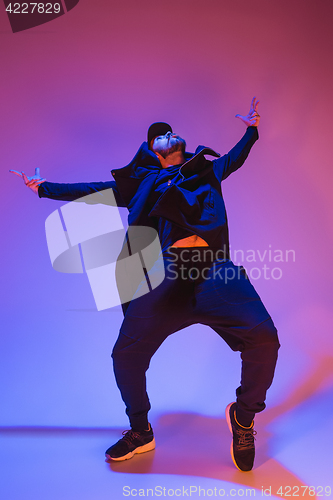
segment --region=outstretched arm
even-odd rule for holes
[[[260,116],[257,111],[259,102],[255,97],[252,100],[250,110],[246,116],[236,115],[236,117],[242,120],[244,124],[248,127],[243,137],[229,152],[229,153],[213,161],[214,165],[214,171],[216,176],[220,182],[228,177],[233,172],[242,166],[248,155],[253,145],[259,137],[257,128],[260,120]]]
[[[39,168],[35,168],[35,176],[31,177],[26,176],[25,172],[20,172],[12,170],[10,172],[22,177],[26,185],[36,194],[40,197],[63,201],[74,201],[92,194],[95,193],[100,193],[93,199],[91,198],[82,200],[90,203],[115,204],[119,207],[126,207],[126,205],[122,199],[119,192],[115,181],[84,183],[52,183],[41,178]],[[112,189],[115,201],[109,196],[107,190]]]

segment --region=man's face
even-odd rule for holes
[[[185,140],[176,134],[168,132],[164,135],[155,137],[151,147],[153,151],[158,153],[164,158],[165,158],[172,153],[178,151],[185,153],[186,144]]]

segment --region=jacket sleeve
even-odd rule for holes
[[[216,176],[220,182],[228,177],[231,173],[235,171],[242,166],[248,155],[253,145],[259,138],[257,127],[251,126],[247,128],[247,129],[244,135],[240,141],[225,155],[213,161],[214,165],[214,172]]]
[[[112,189],[116,203],[116,206],[121,207],[127,207],[120,194],[115,181],[84,183],[72,183],[68,184],[62,183],[53,183],[46,181],[38,187],[38,194],[40,198],[47,198],[64,201],[73,201],[92,194],[94,193],[98,193],[89,203],[114,204],[107,192],[103,193],[106,190]]]

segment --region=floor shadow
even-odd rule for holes
[[[325,412],[320,410],[327,409],[327,402],[332,400],[332,389],[320,393],[323,383],[333,374],[333,356],[328,356],[319,360],[315,369],[311,371],[306,379],[294,389],[282,403],[257,415],[256,420],[257,437],[256,442],[256,457],[254,470],[248,473],[242,473],[235,468],[231,460],[230,453],[231,435],[224,419],[212,418],[188,413],[163,415],[153,427],[157,442],[157,448],[152,452],[142,455],[138,455],[128,461],[108,464],[112,471],[120,473],[147,474],[174,474],[204,477],[224,480],[255,488],[260,490],[270,488],[272,495],[276,495],[280,487],[299,487],[303,498],[315,497],[303,491],[304,481],[272,457],[270,442],[276,438],[269,429],[272,423],[289,412],[315,408],[316,418],[320,412],[324,419]],[[292,439],[296,440],[313,426],[293,426]],[[282,489],[282,498],[288,498],[294,491],[288,493],[288,489]],[[312,399],[316,399],[316,405],[312,405]],[[321,425],[317,418],[316,424]]]
[[[272,441],[279,440],[281,429],[277,432],[271,430],[273,423],[283,421],[287,415],[295,411],[299,415],[305,415],[306,425],[298,426],[289,417],[289,430],[282,425],[282,433],[286,433],[288,440],[281,439],[282,446],[300,438],[306,439],[306,430],[313,429],[314,425],[320,426],[321,422],[317,415],[324,420],[331,406],[333,407],[333,390],[331,386],[323,390],[323,386],[333,373],[333,359],[331,355],[320,360],[307,378],[292,391],[281,404],[267,410],[256,416],[256,457],[254,470],[248,473],[239,472],[233,464],[230,455],[231,435],[224,418],[216,418],[188,413],[172,413],[162,415],[154,424],[154,430],[157,446],[154,451],[134,456],[131,460],[106,464],[110,471],[115,473],[146,474],[163,474],[202,477],[226,481],[268,492],[281,498],[290,498],[290,494],[278,494],[279,488],[290,486],[301,489],[305,482],[274,458],[275,454],[271,445]],[[121,437],[121,430],[100,428],[2,427],[0,434],[12,434],[17,436],[21,433],[30,436],[49,437],[80,436],[93,439],[105,437],[105,449]],[[314,495],[302,494],[302,498],[314,498]],[[284,488],[282,493],[289,493]]]
[[[280,486],[289,485],[301,487],[305,483],[267,453],[267,441],[270,437],[263,423],[257,424],[256,462],[254,470],[247,473],[243,473],[237,470],[233,464],[230,454],[231,435],[227,426],[225,419],[218,419],[190,414],[168,414],[160,418],[154,428],[157,444],[155,451],[135,456],[130,460],[122,462],[109,463],[108,466],[113,472],[139,474],[167,474],[203,477],[222,480],[262,490],[270,488],[272,495],[276,495]],[[309,498],[305,494],[303,498]]]

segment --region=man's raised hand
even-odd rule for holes
[[[26,186],[30,188],[35,194],[38,194],[38,188],[40,184],[46,181],[46,179],[41,178],[40,175],[40,170],[37,166],[35,169],[35,175],[31,177],[27,176],[24,172],[20,172],[13,170],[8,170],[11,172],[21,177],[22,177],[23,180]]]
[[[249,113],[245,116],[244,116],[237,114],[236,117],[241,119],[247,126],[258,126],[260,121],[260,116],[257,111],[258,107],[259,101],[256,101],[256,97],[253,97]]]

